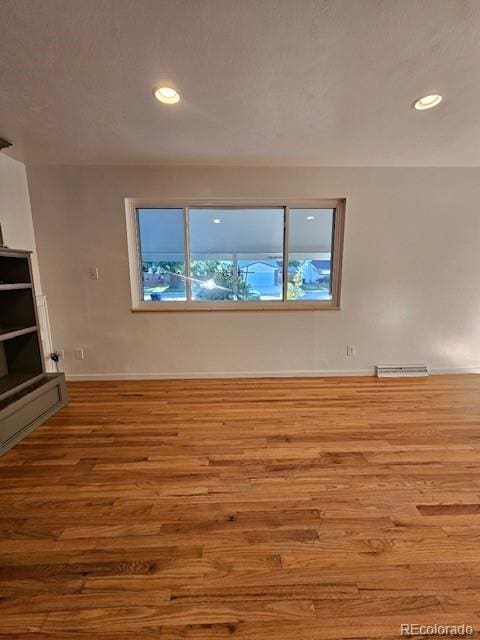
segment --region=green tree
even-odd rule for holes
[[[191,272],[194,277],[202,278],[203,277],[211,277],[215,272],[219,263],[218,261],[212,260],[191,260]]]
[[[178,287],[180,288],[183,286],[185,269],[185,263],[180,261],[151,261],[147,262],[143,262],[142,267],[143,271],[146,272],[151,271],[154,275],[158,274],[166,276],[165,281],[170,287],[174,289]]]
[[[203,277],[213,280],[218,287],[211,289],[201,286],[195,295],[200,299],[219,300],[248,299],[250,288],[239,269],[235,283],[233,266],[231,263],[219,261],[199,261],[195,263],[195,271],[192,264],[192,273],[197,277]]]
[[[302,261],[294,265],[298,267],[293,276],[291,281],[288,282],[287,287],[287,300],[296,300],[302,298],[304,295],[304,290],[302,289],[303,279],[303,271],[302,269],[304,262]]]

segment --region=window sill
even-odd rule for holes
[[[312,303],[312,301],[302,302],[296,302],[288,303],[282,302],[260,303],[218,302],[214,304],[210,303],[194,302],[164,303],[160,302],[154,303],[147,302],[131,308],[131,312],[207,312],[230,311],[311,311],[340,311],[341,307],[330,302]]]

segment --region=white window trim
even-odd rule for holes
[[[310,310],[340,310],[345,213],[345,198],[332,199],[296,200],[258,199],[252,200],[247,198],[229,199],[191,199],[187,198],[163,199],[125,198],[127,238],[132,305],[131,310],[137,312],[174,311],[178,312],[191,311],[203,312],[208,311],[248,311],[259,310],[263,311]],[[186,246],[188,246],[188,209],[197,207],[233,207],[242,208],[267,207],[271,208],[282,207],[287,209],[298,208],[336,208],[333,244],[334,253],[332,262],[333,266],[332,300],[326,301],[299,300],[289,301],[211,301],[147,302],[143,300],[143,277],[140,266],[141,262],[137,209],[146,208],[179,208],[184,210],[184,230]],[[288,246],[288,222],[284,230],[284,248]],[[284,259],[284,270],[288,267]],[[286,288],[285,272],[283,281]]]

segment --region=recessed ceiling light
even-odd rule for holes
[[[221,222],[222,221],[218,218],[215,218],[211,221],[215,224],[220,224]]]
[[[163,87],[154,87],[153,91],[153,95],[161,102],[167,104],[177,104],[180,100],[180,95],[174,88],[161,86]]]
[[[310,215],[305,219],[310,220],[314,220],[315,217],[312,215]]]
[[[422,97],[416,100],[413,106],[417,110],[427,110],[432,108],[438,105],[442,102],[442,96],[438,94],[431,94]]]

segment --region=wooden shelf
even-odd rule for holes
[[[37,325],[28,326],[14,325],[0,325],[0,342],[7,340],[30,333],[34,332],[38,329]]]
[[[38,374],[17,374],[11,373],[0,377],[0,400],[8,396],[13,392],[17,392],[42,378],[45,374],[43,372]]]
[[[29,283],[12,283],[10,284],[0,284],[0,291],[10,291],[26,289],[31,289],[33,284]]]
[[[67,400],[63,374],[46,375],[41,340],[31,265],[30,252],[0,248],[0,456],[63,406]]]

